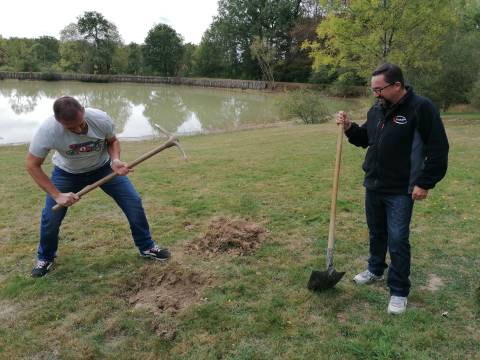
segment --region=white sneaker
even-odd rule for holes
[[[404,313],[406,311],[407,303],[407,297],[393,296],[391,296],[390,299],[388,307],[388,313],[391,314],[396,315]]]
[[[356,275],[353,279],[354,282],[358,284],[365,284],[374,283],[372,282],[383,280],[383,276],[378,276],[372,273],[368,270],[366,270]]]

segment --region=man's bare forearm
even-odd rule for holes
[[[37,165],[27,165],[27,170],[30,175],[37,184],[41,188],[46,192],[53,198],[56,198],[60,193],[54,185],[50,179],[45,173],[41,167]]]
[[[107,140],[108,146],[108,148],[107,149],[111,159],[114,160],[119,160],[120,158],[120,144],[119,140],[115,137],[113,139],[109,140]]]

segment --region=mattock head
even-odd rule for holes
[[[184,160],[188,160],[186,154],[181,146],[177,137],[173,134],[172,134],[158,124],[154,123],[154,125],[158,128],[161,133],[165,135],[168,139],[172,141],[173,143],[181,153],[184,159]]]

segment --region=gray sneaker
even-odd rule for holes
[[[407,297],[393,296],[393,294],[390,298],[390,299],[387,311],[389,315],[390,314],[396,315],[404,313],[406,311],[407,303],[408,302]]]
[[[171,255],[170,251],[167,249],[163,248],[159,248],[159,247],[155,245],[154,247],[148,250],[142,251],[140,251],[140,255],[143,257],[147,257],[155,260],[164,261],[170,259]]]
[[[362,284],[369,284],[374,282],[383,280],[383,276],[378,276],[372,273],[368,270],[368,269],[356,275],[353,279],[353,281],[357,284],[361,285]]]

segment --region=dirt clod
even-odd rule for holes
[[[187,245],[187,250],[203,253],[208,256],[220,253],[226,253],[238,255],[244,255],[252,252],[258,248],[266,235],[267,231],[263,225],[240,218],[231,218],[223,216],[213,217],[206,231]]]
[[[437,291],[442,287],[444,286],[444,282],[442,278],[441,278],[435,274],[429,274],[429,278],[427,286],[425,288],[428,290],[432,292],[436,292]]]
[[[209,283],[209,279],[205,276],[181,267],[178,263],[173,262],[159,272],[157,271],[149,271],[149,268],[144,269],[140,282],[136,284],[129,294],[128,301],[136,308],[143,308],[151,310],[156,315],[164,313],[175,314],[189,305],[199,300],[203,287]],[[158,331],[163,332],[164,328]]]
[[[168,341],[174,341],[176,337],[178,332],[177,327],[173,324],[156,324],[154,327],[156,334],[161,338]]]

